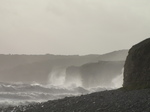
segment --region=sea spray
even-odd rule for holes
[[[114,85],[113,86],[114,88],[118,88],[122,87],[123,83],[123,77],[124,67],[122,70],[122,73],[118,75],[118,76],[113,79],[112,80],[112,81]]]
[[[69,74],[71,76],[67,76],[66,73],[66,69],[62,68],[64,69],[60,68],[56,68],[54,69],[53,69],[49,75],[48,79],[48,83],[49,85],[58,86],[69,88],[82,87],[83,87],[82,84],[82,80],[80,74],[74,74],[73,76]]]
[[[89,91],[81,87],[69,88],[67,88],[60,86],[44,85],[36,83],[31,84],[17,83],[2,83],[1,81],[0,86],[0,106],[15,105],[24,105],[35,102],[41,102],[49,100],[53,100],[62,98],[66,97],[79,95],[89,93]]]
[[[65,75],[65,69],[59,68],[54,68],[49,75],[48,79],[48,83],[51,85],[56,86],[60,86],[64,85],[66,73]]]

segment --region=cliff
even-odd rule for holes
[[[135,89],[133,88],[141,88],[150,87],[150,38],[147,39],[133,46],[129,51],[129,53],[126,60],[124,68],[124,82],[123,87]]]
[[[96,63],[92,63],[86,64],[81,66],[80,71],[82,79],[83,85],[85,87],[95,87],[99,86],[106,87],[114,87],[112,80],[116,77],[120,75],[121,75],[124,64],[124,61],[100,61]]]
[[[107,55],[105,58],[105,54],[101,55],[87,55],[83,56],[75,55],[54,55],[50,54],[42,55],[8,55],[0,54],[0,81],[5,82],[18,82],[31,83],[34,81],[40,83],[47,83],[51,74],[56,71],[62,71],[66,69],[67,67],[72,66],[80,66],[87,63],[96,62],[100,60],[108,60],[120,59],[120,58],[124,60],[127,55],[127,51],[129,50],[119,50],[121,51],[117,51],[106,54]],[[61,74],[57,74],[58,76]]]
[[[114,87],[112,80],[113,79],[118,76],[122,73],[122,70],[124,65],[124,61],[101,61],[93,63],[88,63],[78,67],[74,66],[68,67],[66,70],[66,82],[69,81],[73,82],[75,78],[77,80],[78,78],[78,82],[82,82],[82,86],[87,88],[92,87],[102,86],[103,87]]]

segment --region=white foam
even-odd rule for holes
[[[113,83],[115,88],[119,88],[122,87],[123,83],[123,73],[124,69],[122,69],[122,73],[116,77],[112,80]]]

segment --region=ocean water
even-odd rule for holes
[[[101,87],[97,88],[86,89],[81,87],[66,87],[68,88],[61,86],[43,85],[36,83],[29,84],[19,83],[6,83],[0,82],[0,106],[3,107],[13,105],[26,105],[30,103],[39,102],[46,102],[44,101],[59,99],[70,96],[74,96],[84,94],[86,94],[97,91],[102,91],[106,89]]]

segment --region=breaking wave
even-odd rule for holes
[[[43,102],[49,100],[53,100],[62,98],[70,96],[74,96],[78,95],[85,94],[96,91],[101,91],[106,89],[103,88],[94,88],[90,90],[90,89],[88,90],[81,87],[77,87],[67,88],[59,86],[45,85],[40,84],[36,83],[28,84],[19,83],[15,83],[9,84],[11,83],[6,83],[0,82],[0,106],[18,105],[25,105],[30,103],[39,102]]]
[[[102,86],[100,88],[99,86],[91,88],[85,88],[81,85],[83,84],[75,78],[68,83],[66,85],[65,80],[65,75],[66,77],[64,70],[58,70],[60,71],[53,70],[55,71],[50,74],[48,80],[49,78],[48,84],[41,84],[34,82],[30,84],[28,83],[8,83],[0,82],[0,106],[20,105],[25,105],[31,103],[44,102],[49,100],[53,100],[60,99],[65,97],[74,96],[85,94],[88,94],[94,92],[117,88],[122,86],[123,80],[123,74],[121,74],[116,77],[112,80],[113,84],[110,88]],[[123,73],[123,70],[122,71]]]

